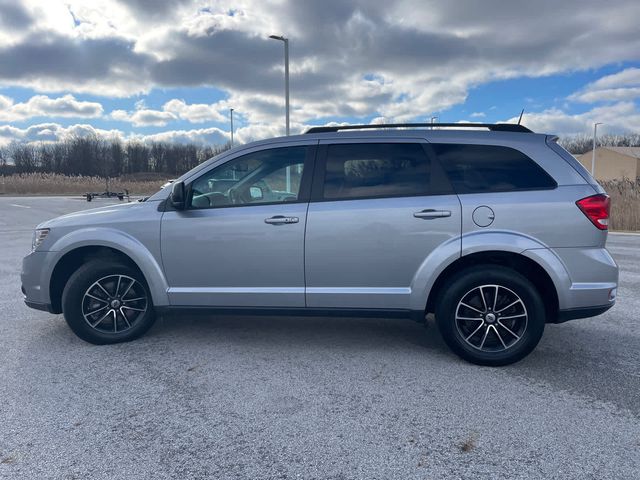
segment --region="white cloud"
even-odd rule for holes
[[[604,101],[616,101],[633,100],[640,97],[640,86],[636,87],[630,88],[601,89],[601,90],[587,91],[571,95],[568,99],[585,103],[594,103]]]
[[[602,89],[640,85],[640,68],[628,68],[617,73],[605,76],[589,85],[594,89]]]
[[[124,133],[118,130],[109,130],[99,129],[87,124],[77,124],[66,127],[56,123],[43,123],[23,128],[19,128],[8,125],[0,126],[0,146],[6,145],[12,142],[23,142],[27,143],[38,142],[53,142],[63,140],[72,137],[94,135],[106,138],[124,138]]]
[[[170,112],[141,108],[132,112],[128,112],[124,110],[115,110],[111,112],[110,116],[113,120],[131,123],[135,126],[164,126],[168,123],[177,119],[177,116]]]
[[[110,116],[113,120],[131,123],[135,126],[166,126],[170,121],[183,120],[191,123],[216,122],[228,122],[228,104],[225,100],[214,104],[187,104],[184,100],[176,99],[168,100],[163,106],[161,111],[147,108],[143,99],[135,102],[135,110],[128,112],[120,109],[112,111]],[[226,115],[220,112],[226,111]]]
[[[177,99],[173,99],[163,104],[163,110],[172,114],[181,119],[194,123],[200,123],[208,121],[224,122],[228,120],[228,106],[227,102],[219,102],[215,104],[188,104],[183,100]],[[222,114],[220,110],[225,110],[227,114]]]
[[[96,102],[80,101],[76,100],[74,96],[68,94],[54,99],[44,95],[37,95],[22,103],[14,103],[13,100],[5,96],[0,96],[0,121],[19,121],[35,117],[45,117],[56,118],[60,117],[81,118],[96,118],[101,116],[103,112],[103,108],[101,104]]]
[[[187,143],[204,144],[210,144],[214,145],[224,144],[228,141],[230,137],[229,133],[214,127],[209,128],[188,130],[173,130],[139,137],[142,141],[149,142]]]
[[[13,105],[13,99],[3,95],[0,95],[0,112],[9,108]]]
[[[550,109],[540,112],[524,113],[522,124],[536,132],[563,135],[588,134],[592,131],[594,122],[600,122],[604,124],[599,129],[602,133],[613,132],[640,132],[640,113],[633,102],[619,102],[614,104],[594,108],[586,112],[578,114],[568,114],[558,109]],[[513,123],[518,122],[518,117],[514,117],[505,121]]]
[[[587,103],[594,103],[604,101],[616,101],[633,100],[640,97],[640,68],[628,68],[617,73],[605,76],[587,85],[579,91],[569,96],[569,100]]]
[[[25,128],[19,128],[8,125],[0,126],[0,147],[13,142],[52,142],[62,140],[74,136],[94,135],[105,138],[119,138],[123,140],[134,139],[147,143],[156,142],[181,143],[193,143],[203,145],[221,145],[227,143],[230,139],[230,132],[215,127],[185,130],[172,130],[146,135],[125,132],[115,129],[109,130],[99,129],[87,124],[75,124],[66,127],[56,123],[50,122],[30,126]],[[252,125],[236,129],[234,137],[237,143],[247,143],[259,139],[283,135],[283,127],[269,125]],[[310,126],[304,125],[292,124],[292,133],[302,133]]]
[[[471,119],[472,118],[482,118],[486,117],[486,114],[483,112],[474,112],[470,114]]]

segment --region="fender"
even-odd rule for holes
[[[55,266],[64,255],[75,249],[88,246],[108,247],[121,252],[126,255],[138,266],[145,278],[149,287],[154,306],[164,306],[169,305],[167,292],[168,286],[163,270],[147,247],[134,237],[120,230],[106,227],[91,227],[72,231],[57,240],[50,248],[50,253],[55,254],[51,256],[49,261],[43,270],[47,272],[45,277],[50,279]]]
[[[526,257],[540,265],[550,277],[558,295],[560,309],[566,304],[566,293],[571,284],[571,280],[563,263],[553,251],[536,239],[522,234],[510,231],[493,231],[472,232],[450,240],[431,252],[418,269],[411,283],[411,291],[410,306],[411,310],[422,311],[426,306],[429,294],[436,281],[445,269],[461,258],[477,253],[494,251],[514,253]]]

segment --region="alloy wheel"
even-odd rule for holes
[[[528,318],[527,310],[523,301],[513,290],[500,285],[489,285],[475,287],[467,292],[459,302],[456,309],[455,318],[456,329],[464,341],[473,348],[485,352],[498,352],[510,349],[520,342],[527,328]]]
[[[148,307],[148,302],[146,290],[140,282],[128,275],[109,275],[94,282],[85,292],[82,299],[82,315],[91,328],[103,333],[120,333],[131,329],[145,314]]]

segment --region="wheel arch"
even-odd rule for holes
[[[472,253],[461,257],[449,264],[438,276],[428,294],[425,313],[434,313],[437,299],[449,279],[458,272],[481,265],[497,265],[509,268],[521,274],[532,282],[544,300],[547,323],[553,321],[557,316],[559,308],[559,298],[556,283],[543,266],[532,258],[523,254],[514,252],[490,250]]]
[[[118,261],[138,270],[147,283],[154,305],[159,306],[168,305],[167,284],[161,267],[147,248],[137,240],[122,232],[113,231],[106,229],[96,229],[92,232],[76,231],[59,240],[54,247],[60,247],[49,278],[49,286],[48,291],[53,313],[61,313],[61,299],[64,288],[72,273],[81,265],[95,258]]]

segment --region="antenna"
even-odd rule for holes
[[[525,109],[523,108],[520,114],[519,119],[517,124],[520,125],[521,123],[521,122]]]

